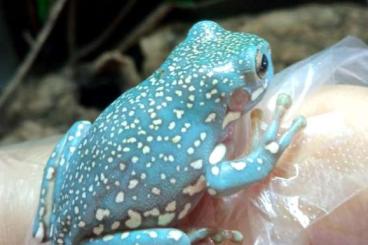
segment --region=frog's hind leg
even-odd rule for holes
[[[196,242],[206,238],[210,238],[217,244],[218,244],[226,240],[230,240],[234,242],[240,242],[244,239],[240,232],[227,230],[206,228],[196,229],[188,233],[186,233],[178,229],[172,228],[151,228],[153,229],[141,230],[136,230],[123,232],[87,240],[83,241],[80,245],[118,245],[122,244],[159,245],[190,245]]]
[[[71,156],[81,141],[85,136],[89,130],[91,123],[87,121],[79,121],[74,124],[60,140],[55,147],[45,166],[41,186],[39,202],[33,225],[32,235],[39,241],[46,241],[50,232],[50,226],[51,212],[53,205],[53,197],[57,196],[58,189],[60,188],[60,180],[62,180],[66,169],[68,168],[70,163],[69,160]]]
[[[190,237],[182,231],[174,228],[151,228],[153,229],[141,230],[135,230],[115,233],[110,235],[104,235],[106,236],[86,240],[80,243],[80,245],[116,245],[125,244],[156,245],[190,245],[191,241]]]

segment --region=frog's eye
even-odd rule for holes
[[[269,63],[268,60],[267,56],[263,53],[259,51],[258,52],[256,56],[256,72],[259,79],[263,79],[267,71]]]

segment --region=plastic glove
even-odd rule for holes
[[[297,114],[307,116],[307,126],[283,155],[272,174],[262,182],[252,185],[245,191],[220,200],[214,200],[207,197],[191,216],[186,225],[197,227],[208,226],[241,230],[245,236],[244,244],[368,244],[368,220],[367,216],[368,204],[368,112],[368,47],[356,38],[348,37],[332,47],[296,64],[277,74],[270,89],[259,107],[266,111],[265,116],[270,116],[278,94],[282,92],[290,94],[294,99],[294,104],[285,117],[284,129]],[[338,84],[361,85],[356,87]]]

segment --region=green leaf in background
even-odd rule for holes
[[[48,16],[50,5],[50,0],[36,0],[36,4],[38,17],[39,19],[42,23],[45,22]]]

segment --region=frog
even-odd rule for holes
[[[270,45],[266,40],[254,34],[230,31],[209,20],[203,20],[193,25],[183,41],[179,43],[155,72],[135,87],[126,91],[106,108],[93,123],[86,121],[77,121],[57,143],[46,164],[41,185],[39,203],[35,217],[32,235],[41,242],[49,241],[53,244],[84,244],[88,245],[113,244],[170,244],[189,245],[206,238],[219,242],[229,239],[235,242],[241,242],[244,236],[237,230],[224,230],[205,227],[188,231],[177,228],[177,224],[191,213],[206,193],[215,197],[231,195],[268,176],[284,151],[291,143],[295,136],[307,124],[304,116],[297,116],[281,136],[279,132],[283,116],[292,103],[290,95],[280,94],[277,98],[272,120],[266,129],[262,131],[262,113],[257,109],[253,110],[263,97],[272,81],[273,73]],[[250,152],[235,159],[229,159],[227,143],[234,135],[232,128],[235,122],[250,111],[254,130]]]

